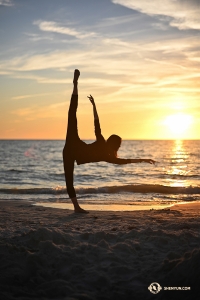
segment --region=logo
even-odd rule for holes
[[[151,293],[155,294],[159,293],[162,289],[162,288],[159,283],[153,282],[153,284],[152,282],[148,288]]]

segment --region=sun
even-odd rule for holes
[[[172,134],[174,138],[183,138],[185,133],[189,130],[191,125],[193,122],[193,117],[190,115],[182,113],[178,113],[171,115],[167,116],[165,120],[164,119],[164,123],[168,128]]]

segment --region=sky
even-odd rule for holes
[[[72,80],[74,69],[78,68],[81,73],[79,81],[79,106],[77,111],[79,135],[81,139],[95,139],[92,105],[87,97],[90,93],[94,97],[99,115],[102,133],[106,139],[112,134],[118,134],[124,139],[200,139],[200,0],[194,0],[94,0],[40,0],[36,1],[14,0],[0,0],[0,139],[65,139],[68,109],[72,90]]]

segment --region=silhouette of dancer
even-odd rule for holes
[[[93,106],[94,120],[95,133],[96,137],[96,141],[90,144],[87,144],[80,139],[78,133],[76,113],[78,105],[78,79],[80,75],[80,71],[76,69],[74,72],[73,86],[74,84],[68,115],[68,125],[65,145],[63,151],[63,159],[67,191],[72,202],[74,206],[74,211],[77,213],[88,213],[79,206],[76,195],[73,183],[74,162],[76,161],[78,165],[86,163],[97,162],[102,161],[115,164],[122,164],[137,163],[146,162],[152,164],[156,161],[149,159],[122,159],[117,157],[117,152],[121,144],[121,138],[116,135],[111,135],[106,142],[102,135],[98,116],[95,103],[93,98],[90,94],[88,97],[91,102]]]

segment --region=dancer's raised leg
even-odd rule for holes
[[[73,155],[74,149],[76,146],[77,141],[79,140],[78,133],[77,125],[76,112],[78,104],[78,79],[80,75],[79,69],[74,71],[74,76],[73,83],[74,85],[70,105],[68,116],[68,126],[65,146],[63,152],[63,157],[65,176],[66,181],[67,191],[72,202],[74,206],[74,211],[77,213],[89,213],[80,207],[78,202],[73,184],[73,180],[74,162],[75,159]]]
[[[72,141],[74,144],[74,140],[76,142],[79,138],[78,134],[77,121],[76,113],[78,105],[78,79],[80,75],[79,69],[78,71],[77,68],[74,72],[73,87],[73,91],[71,97],[71,98],[68,115],[68,125],[66,139],[66,144],[68,144],[68,148],[71,148],[72,144]]]

